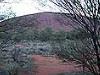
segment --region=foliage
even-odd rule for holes
[[[79,43],[78,45],[76,44],[74,47],[75,54],[77,51],[77,53],[83,55],[83,57],[86,53],[87,57],[86,55],[84,58],[83,66],[84,64],[89,70],[90,71],[95,75],[100,75],[100,54],[99,56],[100,50],[100,43],[99,38],[100,32],[99,34],[100,30],[100,24],[99,26],[100,22],[100,1],[98,0],[81,0],[83,1],[79,0],[63,0],[65,1],[61,0],[49,0],[52,2],[63,9],[63,11],[64,9],[66,13],[69,13],[69,15],[64,14],[63,16],[66,17],[68,17],[74,22],[78,24],[76,25],[73,24],[72,27],[76,29],[79,28],[80,28],[86,32],[88,36],[89,33],[89,37],[86,38],[86,40],[82,39],[81,40],[81,44],[79,40],[78,44]],[[73,58],[77,61],[81,62],[82,57],[80,56],[77,57],[81,59],[79,59]],[[84,37],[79,34],[79,33],[77,34],[81,36],[77,37],[76,38],[82,37],[82,38]],[[84,53],[83,49],[84,50],[88,51],[87,52],[86,52]],[[90,44],[90,46],[87,45]],[[94,64],[95,62],[97,64]],[[86,43],[83,42],[85,41]],[[81,49],[82,47],[82,50],[80,50]],[[77,35],[76,33],[75,35]],[[77,41],[75,42],[77,43]],[[88,56],[87,53],[88,52]],[[87,63],[88,61],[88,65]],[[92,62],[93,64],[91,64]]]
[[[9,34],[9,31],[6,31],[2,28],[1,27],[0,34],[0,66],[1,64],[0,69],[4,69],[4,70],[9,72],[10,75],[16,75],[14,74],[18,75],[20,71],[24,70],[32,73],[33,69],[33,65],[35,69],[35,66],[34,66],[32,61],[30,57],[28,57],[27,50],[24,50],[16,47],[16,42],[17,44],[18,40],[17,38],[17,42],[14,41],[12,37],[13,34],[13,36],[15,35],[10,32]],[[21,38],[19,37],[18,37],[19,39]]]
[[[82,40],[88,38],[90,38],[90,34],[85,31],[86,30],[80,29],[76,29],[78,30],[73,30],[69,32],[67,32],[66,38],[70,40]]]
[[[52,39],[53,31],[51,28],[45,28],[44,30],[40,31],[39,36],[39,40],[44,41],[50,41]]]
[[[62,42],[66,40],[66,32],[64,31],[57,31],[59,32],[55,32],[53,36],[53,40],[57,42]]]

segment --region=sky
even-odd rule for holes
[[[37,13],[42,12],[59,12],[59,8],[58,10],[57,6],[56,6],[52,3],[48,1],[50,0],[43,0],[45,2],[42,2],[46,5],[40,4],[42,3],[37,1],[39,0],[21,0],[20,2],[12,0],[6,0],[5,2],[9,1],[10,3],[0,3],[0,6],[3,6],[5,4],[5,5],[2,10],[6,10],[7,8],[11,7],[11,10],[15,12],[17,16],[21,16],[24,15]],[[40,0],[40,1],[41,1],[41,0]]]

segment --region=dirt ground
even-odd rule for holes
[[[77,67],[76,68],[76,64],[69,62],[63,63],[62,60],[60,60],[53,56],[54,57],[47,57],[39,55],[33,55],[32,57],[35,62],[37,66],[36,73],[36,75],[53,75],[66,72],[73,72],[81,70],[81,68]]]

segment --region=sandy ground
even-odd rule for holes
[[[33,55],[32,57],[35,62],[37,66],[36,73],[36,75],[54,75],[59,73],[68,72],[79,71],[80,69],[81,68],[77,68],[75,64],[70,62],[63,63],[62,61],[54,57],[46,57],[39,55]]]

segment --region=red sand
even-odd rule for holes
[[[54,57],[46,57],[39,55],[33,55],[32,59],[33,57],[33,61],[34,59],[36,64],[37,64],[37,70],[35,71],[37,71],[36,75],[52,75],[60,73],[67,72],[79,71],[79,68],[75,67],[76,65],[72,63],[68,62],[64,63],[63,64],[61,60],[57,59]]]

